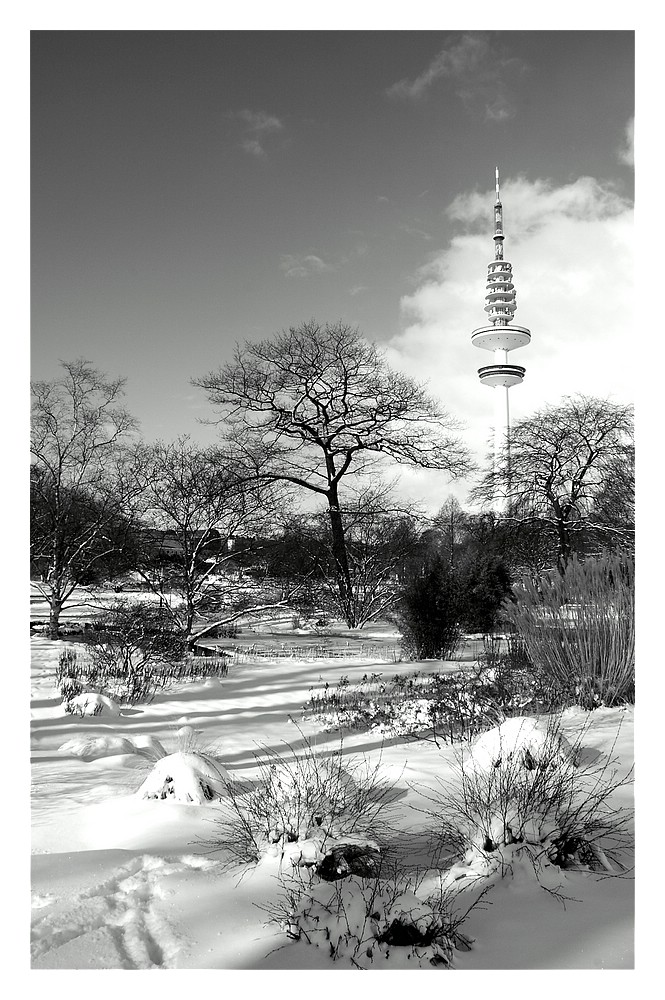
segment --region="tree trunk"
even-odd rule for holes
[[[572,551],[569,534],[564,525],[559,523],[558,531],[557,570],[562,577],[564,576],[566,567],[572,555]]]
[[[331,528],[332,549],[335,566],[336,583],[339,594],[340,604],[345,621],[349,628],[354,628],[357,624],[353,598],[353,590],[347,555],[346,541],[336,485],[332,485],[328,491],[328,510]]]
[[[49,600],[49,617],[48,638],[53,639],[58,639],[59,619],[62,609],[63,603],[62,599],[52,594]]]

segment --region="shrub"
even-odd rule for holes
[[[516,592],[516,604],[506,605],[506,613],[523,641],[529,657],[536,668],[557,690],[560,704],[578,704],[588,709],[634,701],[635,665],[634,620],[634,561],[625,555],[615,554],[584,560],[572,558],[561,575],[554,571],[541,577],[539,581],[524,580]]]
[[[149,702],[157,693],[173,684],[213,676],[225,676],[228,671],[227,660],[220,658],[196,657],[188,656],[178,662],[168,663],[152,661],[130,669],[124,660],[110,655],[108,647],[102,646],[102,655],[96,656],[90,651],[99,648],[86,644],[81,651],[69,648],[61,652],[56,670],[56,680],[67,712],[72,712],[77,698],[86,692],[92,692],[122,704],[137,704]]]
[[[335,843],[353,841],[363,843],[383,840],[386,830],[386,815],[394,783],[384,784],[381,774],[381,762],[372,765],[364,759],[344,758],[341,740],[338,752],[325,755],[303,736],[304,747],[297,751],[286,742],[280,752],[266,747],[257,757],[258,778],[247,782],[229,782],[223,811],[216,821],[218,832],[210,842],[211,847],[226,850],[231,865],[254,863],[266,854],[287,858],[295,865],[319,863]]]
[[[136,793],[137,797],[144,799],[166,800],[185,803],[202,804],[223,797],[229,779],[228,772],[215,758],[203,752],[187,752],[179,751],[157,760],[151,771]]]
[[[633,780],[631,774],[619,778],[617,761],[609,758],[599,763],[581,764],[583,731],[571,745],[564,738],[556,717],[545,721],[514,718],[481,737],[466,759],[459,757],[456,785],[440,785],[431,798],[437,831],[434,838],[440,852],[453,848],[458,858],[478,870],[497,871],[506,876],[526,856],[536,872],[549,865],[598,869],[615,874],[614,854],[627,844],[625,833],[632,811],[614,806],[611,800],[616,791]]]
[[[510,598],[512,592],[510,572],[501,558],[490,553],[477,553],[466,557],[455,569],[460,588],[459,607],[459,616],[461,625],[464,630],[472,633],[476,632],[490,633],[499,627],[504,602]]]
[[[524,642],[518,634],[508,634],[503,636],[489,635],[484,636],[484,650],[478,660],[478,675],[497,706],[506,717],[523,713],[526,709],[531,713],[547,713],[558,707],[561,701],[559,690],[546,673],[536,670],[529,656]]]
[[[404,652],[413,659],[448,659],[452,657],[461,640],[461,627],[459,622],[460,604],[460,586],[452,570],[440,557],[436,557],[425,569],[421,575],[415,577],[403,587],[394,617],[402,633]]]
[[[482,730],[494,725],[503,717],[496,699],[494,686],[482,672],[457,671],[450,673],[397,675],[384,681],[381,674],[365,675],[361,681],[352,684],[343,676],[335,688],[326,683],[323,688],[312,689],[308,703],[304,707],[304,717],[313,718],[327,730],[344,729],[371,729],[386,737],[421,735],[426,732],[433,733],[435,738],[452,741],[470,739]]]
[[[342,961],[356,968],[410,968],[439,966],[450,967],[457,940],[457,924],[445,910],[432,901],[420,899],[403,877],[367,879],[352,877],[338,883],[315,882],[307,887],[293,882],[284,901],[280,923],[290,938],[304,941],[323,950],[335,961]]]
[[[60,653],[56,670],[56,683],[60,690],[61,697],[68,712],[72,712],[72,701],[83,692],[83,686],[80,679],[80,671],[76,651],[71,648],[67,648]]]

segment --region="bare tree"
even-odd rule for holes
[[[376,346],[366,341],[357,330],[340,322],[322,326],[312,321],[282,332],[272,339],[237,347],[234,360],[193,382],[206,391],[246,463],[258,478],[290,482],[325,499],[331,534],[339,601],[349,628],[356,625],[341,486],[347,473],[364,473],[381,460],[443,470],[454,476],[469,471],[468,454],[455,433],[457,425],[414,379],[392,370]]]
[[[140,464],[144,478],[145,516],[151,527],[142,532],[141,555],[136,568],[152,591],[160,597],[160,605],[171,626],[186,637],[190,645],[221,624],[227,624],[251,609],[254,613],[284,604],[282,600],[256,601],[256,593],[249,597],[244,586],[242,599],[228,580],[220,580],[219,571],[233,559],[235,552],[231,544],[236,535],[270,534],[279,508],[284,501],[284,489],[268,482],[250,481],[239,474],[234,464],[220,448],[201,448],[185,436],[172,443],[160,443],[140,448]]]
[[[400,578],[404,575],[405,567],[419,548],[422,513],[412,504],[398,501],[390,483],[372,483],[348,488],[344,506],[345,536],[351,587],[348,597],[352,604],[353,619],[357,628],[384,616],[397,603]],[[298,548],[291,565],[299,565],[301,574],[308,574],[315,605],[330,608],[336,616],[347,614],[348,606],[340,606],[329,516],[323,509],[290,525],[291,545]]]
[[[440,538],[441,555],[447,560],[450,566],[454,565],[458,548],[473,526],[473,516],[464,511],[459,501],[452,494],[446,500],[433,519],[432,526]]]
[[[557,406],[547,406],[530,417],[517,423],[510,432],[510,448],[497,470],[488,472],[472,492],[472,498],[491,505],[498,492],[506,497],[506,519],[537,523],[552,535],[556,544],[557,564],[561,571],[586,535],[594,531],[598,537],[627,536],[632,531],[628,523],[612,523],[612,519],[603,516],[603,502],[616,493],[613,487],[621,468],[621,476],[632,479],[633,424],[632,408],[601,399],[578,395],[566,398]],[[630,484],[624,483],[622,492],[625,497],[631,492]]]
[[[110,379],[83,359],[61,363],[65,374],[51,381],[39,381],[32,384],[31,469],[31,565],[40,575],[37,586],[49,605],[49,636],[57,636],[61,610],[76,586],[92,574],[96,567],[123,548],[125,535],[121,529],[128,524],[138,487],[125,447],[137,424],[122,405],[124,379]]]

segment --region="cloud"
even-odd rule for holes
[[[502,182],[506,259],[512,262],[518,307],[515,323],[531,329],[532,344],[509,355],[509,360],[526,368],[525,382],[509,391],[513,419],[524,418],[546,403],[558,403],[563,396],[581,392],[631,403],[635,388],[630,346],[633,328],[633,209],[612,187],[587,176],[559,188],[546,180],[529,181],[522,177]],[[401,300],[404,330],[387,344],[390,363],[430,385],[430,389],[456,417],[466,423],[465,440],[478,459],[483,459],[493,420],[493,391],[480,383],[476,369],[492,362],[492,355],[473,346],[471,331],[486,324],[484,301],[487,264],[493,258],[492,227],[493,190],[460,194],[448,207],[447,214],[458,230],[447,249],[438,253],[416,276],[416,290]],[[427,475],[412,488],[431,489]],[[449,485],[439,477],[439,490]]]
[[[311,275],[333,270],[331,266],[325,263],[319,256],[312,254],[294,255],[284,254],[280,256],[280,268],[284,273],[286,277],[291,278],[295,277],[300,278],[307,277]]]
[[[432,86],[439,80],[447,80],[453,83],[455,91],[468,113],[499,123],[514,117],[516,111],[512,95],[512,80],[521,77],[529,68],[521,60],[503,55],[497,48],[497,43],[481,32],[464,34],[440,51],[425,70],[413,80],[401,79],[386,90],[388,97],[415,100],[423,98]]]
[[[624,143],[619,149],[617,154],[620,162],[629,166],[634,166],[634,118],[631,118],[626,127],[625,132]]]
[[[399,230],[410,236],[427,241],[431,241],[433,237],[425,230],[417,226],[406,223],[399,224]]]
[[[265,138],[283,129],[283,123],[276,117],[261,111],[252,111],[247,108],[239,111],[231,112],[226,116],[242,123],[245,135],[240,142],[240,146],[245,152],[261,158],[267,154],[264,147]]]

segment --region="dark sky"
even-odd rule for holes
[[[149,438],[193,431],[206,406],[188,381],[227,360],[235,340],[258,339],[306,319],[345,320],[384,342],[404,336],[405,320],[399,300],[419,292],[427,268],[464,230],[445,210],[456,198],[491,189],[495,162],[507,180],[546,181],[556,190],[589,176],[627,202],[632,198],[632,168],[617,155],[633,112],[633,37],[631,32],[261,31],[32,31],[32,377],[49,378],[57,373],[58,360],[84,356],[111,374],[128,376],[128,401]],[[477,278],[479,323],[484,285],[481,265]]]

